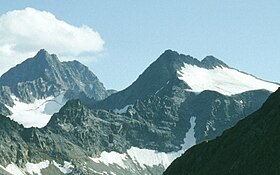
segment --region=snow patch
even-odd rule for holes
[[[196,144],[195,132],[194,128],[196,124],[196,117],[192,116],[190,119],[191,128],[188,131],[185,136],[184,141],[185,142],[181,145],[182,149],[179,151],[181,155],[182,154],[186,151],[186,150],[190,148]]]
[[[74,167],[71,162],[64,161],[64,165],[62,166],[63,165],[56,163],[58,162],[53,161],[54,166],[56,166],[62,173],[67,174],[71,173],[73,171]]]
[[[96,174],[100,175],[104,175],[102,174],[104,173],[96,171],[91,168],[88,169],[90,170]]]
[[[210,129],[210,128],[214,131],[217,129],[214,127],[215,121],[213,120],[208,120],[206,123],[206,136],[207,136]]]
[[[121,109],[114,109],[113,112],[119,114],[121,114],[126,113],[129,107],[133,107],[133,105],[131,104],[129,105],[127,105]]]
[[[128,168],[126,164],[125,166],[125,160],[127,159],[127,155],[126,154],[122,154],[112,151],[113,152],[109,152],[103,151],[105,152],[102,152],[99,158],[89,158],[96,163],[103,163],[108,166],[110,165],[114,165],[115,164],[125,169]]]
[[[94,86],[95,85],[89,84],[90,89],[92,90]]]
[[[25,103],[20,101],[17,97],[13,96],[12,97],[13,100],[15,105],[12,107],[6,105],[6,106],[12,113],[13,114],[7,117],[9,117],[13,120],[21,124],[23,124],[23,126],[27,128],[32,127],[38,127],[40,128],[45,126],[49,121],[51,117],[54,113],[59,111],[60,108],[64,105],[66,101],[64,98],[64,93],[56,97],[48,97],[44,99],[37,99],[32,103]]]
[[[196,140],[194,136],[195,132],[194,131],[196,117],[191,117],[190,121],[191,125],[191,127],[187,133],[184,139],[184,143],[181,145],[182,149],[180,151],[176,152],[164,153],[166,152],[159,152],[155,150],[136,148],[138,147],[131,147],[126,153],[122,154],[115,152],[102,152],[99,158],[89,158],[92,160],[96,163],[102,163],[108,166],[116,164],[125,169],[129,168],[126,163],[130,158],[134,164],[138,165],[143,169],[147,167],[158,166],[162,165],[165,169],[166,168],[171,164],[171,162],[182,154],[188,149],[192,146],[196,144]]]
[[[265,89],[272,92],[276,91],[278,89],[279,85],[261,80],[251,75],[246,74],[234,69],[222,67],[216,67],[213,69],[208,69],[199,67],[194,65],[185,64],[178,73],[178,78],[188,84],[194,92],[201,92],[205,90],[209,90],[216,91],[225,95],[231,95],[238,94],[243,92],[252,90]]]
[[[93,172],[94,172],[94,173],[99,175],[103,175],[103,173],[101,172],[96,171],[91,168],[88,169]]]
[[[10,164],[5,168],[1,166],[4,170],[14,175],[26,175],[26,173],[28,173],[32,175],[34,174],[38,175],[42,175],[41,172],[41,170],[46,168],[48,167],[50,162],[47,160],[44,161],[37,164],[31,163],[28,162],[25,166],[25,168],[19,168],[16,164],[12,163]]]
[[[3,169],[6,171],[14,175],[24,175],[26,174],[22,172],[22,171],[16,164],[12,163],[13,164],[9,164],[6,168]]]
[[[27,163],[25,168],[24,169],[25,172],[27,172],[32,175],[33,174],[41,175],[41,169],[44,169],[48,167],[50,163],[47,159],[46,161],[41,162],[37,164],[31,163]]]

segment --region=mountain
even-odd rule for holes
[[[132,85],[122,91],[116,93],[102,101],[98,102],[96,105],[97,108],[112,109],[121,109],[127,105],[132,104],[139,99],[144,99],[150,96],[170,93],[171,89],[176,87],[193,92],[200,92],[207,90],[215,91],[228,96],[252,90],[265,89],[272,92],[276,90],[278,86],[274,83],[266,82],[255,77],[232,68],[216,58],[212,56],[207,56],[201,61],[194,58],[189,55],[183,55],[171,50],[166,50],[163,54],[144,71]],[[172,97],[173,94],[166,94]]]
[[[50,55],[47,51],[42,49],[32,58],[30,58],[12,68],[1,76],[0,81],[0,106],[3,110],[2,115],[11,115],[12,118],[28,127],[33,126],[42,127],[47,123],[50,117],[54,112],[58,112],[59,108],[69,99],[73,99],[85,96],[94,100],[100,100],[106,98],[109,94],[102,84],[98,79],[87,67],[76,61],[60,62],[57,56],[53,54]],[[39,114],[40,112],[43,122],[32,125],[22,119],[24,115],[34,116],[33,120],[38,120],[39,116],[37,118],[33,115]]]
[[[27,117],[21,117],[32,126],[43,119],[45,124],[39,128],[26,128],[8,119],[6,126],[14,126],[8,128],[2,127],[4,135],[0,143],[10,143],[1,145],[3,150],[0,154],[0,164],[3,171],[10,172],[14,169],[23,174],[32,170],[44,174],[56,174],[68,172],[72,174],[130,174],[139,175],[143,174],[154,175],[162,174],[172,161],[190,147],[206,140],[211,140],[222,134],[224,130],[234,126],[237,122],[258,109],[272,92],[279,88],[278,84],[267,82],[232,68],[213,56],[209,56],[200,61],[190,56],[183,55],[171,50],[167,50],[141,74],[137,80],[124,90],[119,92],[105,91],[111,95],[102,100],[90,99],[85,92],[79,93],[72,89],[60,95],[47,97],[43,99],[37,99],[33,102],[24,104],[15,95],[10,95],[13,91],[12,85],[1,86],[6,90],[2,92],[1,98],[6,99],[12,98],[16,111],[22,113],[28,109],[36,109],[36,111],[52,111],[55,102],[65,101],[65,95],[77,97],[81,100],[70,100],[61,108],[57,108],[57,112],[52,115],[31,118],[25,113]],[[6,102],[0,109],[10,108]],[[12,149],[9,145],[13,145],[17,149]],[[9,129],[13,134],[9,135]]]
[[[234,127],[225,131],[221,136],[211,141],[202,143],[193,147],[184,153],[181,157],[176,159],[165,172],[164,175],[174,174],[181,175],[192,175],[209,174],[209,173],[218,175],[227,174],[231,175],[244,174],[256,175],[259,174],[278,174],[280,170],[280,167],[278,159],[280,155],[279,147],[280,145],[279,129],[280,119],[280,88],[276,92],[271,95],[261,108],[241,121]]]
[[[15,174],[20,174],[36,172],[45,172],[42,174],[58,174],[67,171],[71,174],[96,174],[104,172],[111,172],[117,174],[128,174],[132,173],[137,175],[146,174],[160,174],[165,169],[159,162],[150,161],[152,165],[146,165],[145,162],[139,162],[135,160],[141,158],[143,153],[149,154],[154,153],[150,150],[133,147],[129,140],[127,139],[127,135],[134,133],[141,135],[143,131],[147,133],[153,133],[153,131],[148,131],[145,129],[151,126],[140,119],[135,119],[101,110],[91,110],[87,108],[78,100],[71,100],[66,103],[58,113],[54,114],[48,124],[42,128],[25,128],[21,125],[4,116],[0,115],[0,133],[2,137],[0,139],[1,146],[0,155],[0,170]],[[171,155],[172,160],[179,155]],[[165,164],[165,168],[169,164],[171,160],[166,160],[168,164]],[[111,159],[112,152],[115,156]]]
[[[153,63],[146,69],[132,85],[122,91],[116,93],[103,100],[88,106],[94,109],[103,109],[118,114],[129,116],[135,118],[142,118],[145,122],[150,123],[154,129],[149,128],[142,130],[140,135],[136,132],[135,136],[127,138],[133,146],[153,150],[156,152],[165,153],[175,152],[180,156],[182,149],[185,150],[193,145],[203,141],[213,139],[221,135],[224,130],[234,126],[237,122],[258,109],[272,92],[276,90],[279,86],[278,84],[267,82],[233,68],[227,65],[213,56],[209,56],[200,61],[190,56],[179,54],[175,51],[167,50]],[[189,133],[192,125],[193,120],[194,130],[194,135],[189,138],[195,142],[186,140],[186,133]],[[163,162],[168,155],[164,154],[156,158]],[[149,134],[144,130],[152,130],[153,134]],[[181,147],[187,142],[191,143],[186,147]]]
[[[171,128],[175,144],[165,151],[170,151],[179,150],[185,135],[190,126],[190,117],[196,117],[196,123],[195,132],[197,143],[206,140],[212,139],[221,134],[224,130],[233,126],[241,119],[258,109],[270,94],[278,88],[278,84],[267,82],[233,68],[227,65],[220,60],[212,56],[208,56],[200,61],[188,55],[183,55],[171,50],[167,50],[144,71],[134,83],[122,91],[113,94],[107,98],[89,106],[96,109],[103,109],[122,114],[129,113],[127,109],[134,110],[134,114],[140,116],[146,120],[163,128]]]

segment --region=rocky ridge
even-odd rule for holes
[[[104,171],[109,174],[161,174],[164,170],[163,164],[141,167],[139,162],[129,155],[125,155],[129,149],[134,147],[152,150],[163,153],[178,152],[182,147],[186,134],[191,128],[191,118],[195,116],[194,136],[197,143],[214,138],[222,134],[224,130],[233,126],[241,119],[258,109],[270,94],[272,92],[265,90],[254,90],[228,96],[214,91],[206,90],[199,93],[190,91],[190,86],[178,77],[178,73],[185,64],[193,65],[207,69],[214,69],[218,67],[231,68],[223,62],[211,56],[200,61],[190,56],[186,56],[173,51],[167,50],[153,63],[145,70],[133,84],[121,92],[117,92],[105,99],[97,102],[89,98],[84,91],[69,90],[65,95],[69,96],[77,94],[81,101],[75,100],[67,102],[58,113],[54,114],[46,126],[40,129],[36,128],[24,128],[12,121],[8,120],[10,127],[13,136],[6,132],[9,128],[4,128],[3,138],[8,138],[0,143],[10,143],[2,146],[5,159],[0,160],[0,165],[5,166],[12,162],[23,167],[29,162],[37,163],[44,160],[55,161],[61,164],[65,161],[73,163],[74,168],[71,174],[97,174]],[[100,161],[91,161],[106,152],[110,155],[117,155],[123,158],[118,164],[110,164]],[[7,83],[2,88],[8,87],[1,98],[10,98],[8,91],[13,92],[12,83]],[[50,172],[58,170],[52,164],[48,168]],[[11,150],[10,145],[14,145],[15,149]],[[18,153],[12,150],[23,150]],[[74,87],[82,88],[76,84]],[[75,79],[70,82],[75,84]],[[164,157],[156,157],[160,160]],[[58,83],[68,83],[63,81]],[[121,164],[127,165],[121,167]],[[17,79],[25,79],[21,77]]]
[[[60,62],[57,56],[53,54],[50,55],[46,50],[42,49],[32,58],[27,59],[22,63],[12,68],[1,76],[0,80],[1,90],[2,94],[8,94],[12,93],[22,101],[28,103],[32,102],[36,99],[40,99],[45,98],[49,96],[57,96],[63,91],[71,90],[77,93],[81,92],[85,93],[88,97],[93,98],[96,100],[101,100],[108,96],[108,93],[105,89],[103,85],[98,79],[88,68],[77,61]],[[10,101],[6,98],[1,98],[1,101],[7,102]]]
[[[199,144],[188,150],[180,157],[175,160],[165,172],[164,175],[174,174],[183,175],[200,175],[209,173],[218,175],[227,174],[231,175],[244,174],[249,174],[253,175],[262,174],[277,174],[280,170],[278,158],[280,154],[279,149],[280,138],[279,135],[280,109],[279,101],[280,99],[280,89],[270,96],[261,108],[236,124],[234,127],[227,130],[219,137],[211,141]]]
[[[87,98],[96,101],[106,98],[112,92],[108,92],[96,76],[85,66],[77,61],[60,62],[57,56],[53,54],[49,54],[46,50],[42,49],[32,58],[30,58],[12,68],[0,77],[0,102],[1,114],[8,116],[13,113],[9,108],[14,108],[17,100],[21,106],[35,103],[39,100],[43,102],[32,108],[38,108],[45,103],[57,101],[57,106],[61,107],[68,99]],[[63,95],[61,102],[59,102],[54,98]],[[58,110],[50,111],[51,109],[47,112],[52,114]],[[34,110],[32,109],[24,109],[27,110]]]

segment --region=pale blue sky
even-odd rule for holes
[[[280,66],[280,0],[270,0],[266,1],[260,0],[183,0],[179,1],[155,0],[154,1],[148,0],[134,1],[130,0],[111,0],[105,1],[83,0],[79,1],[69,0],[54,0],[42,1],[12,0],[10,1],[2,1],[0,7],[0,13],[2,14],[12,10],[30,7],[40,10],[49,11],[59,19],[76,26],[86,25],[92,28],[100,34],[105,43],[104,48],[106,49],[100,54],[96,55],[96,59],[92,64],[88,65],[104,84],[108,88],[120,90],[126,87],[134,81],[144,70],[150,64],[166,49],[172,49],[182,53],[192,55],[200,60],[209,55],[213,55],[231,66],[270,81],[280,82],[279,70]]]

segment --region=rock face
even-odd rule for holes
[[[173,159],[194,144],[213,139],[222,134],[224,130],[234,126],[237,122],[256,110],[260,107],[274,89],[280,85],[263,81],[254,77],[231,68],[227,65],[213,56],[209,56],[200,61],[190,56],[183,55],[170,50],[165,51],[159,58],[146,69],[132,85],[120,92],[101,90],[97,87],[103,87],[96,77],[85,67],[76,62],[59,63],[54,55],[48,55],[43,49],[35,57],[28,60],[26,64],[40,58],[44,55],[44,64],[40,65],[48,71],[39,70],[33,77],[20,75],[14,80],[9,81],[8,77],[15,76],[18,70],[24,72],[25,67],[18,65],[2,76],[0,80],[2,89],[0,98],[4,101],[0,107],[2,114],[8,114],[7,105],[19,104],[10,94],[16,95],[22,101],[31,103],[34,99],[46,97],[50,95],[55,96],[62,89],[67,89],[63,96],[69,99],[77,98],[81,100],[70,100],[56,113],[51,117],[46,126],[39,128],[26,128],[6,118],[8,128],[3,128],[3,136],[0,140],[3,150],[0,155],[0,163],[5,171],[10,163],[16,163],[22,172],[29,163],[38,163],[46,160],[50,161],[49,166],[43,170],[46,174],[57,174],[61,172],[55,162],[63,165],[64,161],[69,162],[75,167],[71,169],[71,174],[128,174],[139,175],[143,174],[156,175],[161,174]],[[197,72],[201,76],[207,75],[207,83],[197,78]],[[249,84],[239,81],[245,77]],[[211,77],[213,72],[220,78]],[[241,75],[242,77],[232,77],[232,75]],[[258,85],[252,87],[249,82]],[[9,130],[13,131],[12,136],[7,131]],[[17,149],[12,149],[9,145],[13,145]],[[216,89],[215,82],[221,91]],[[224,71],[229,71],[226,77]],[[229,85],[234,84],[234,88]],[[229,91],[233,88],[234,92]],[[109,94],[113,94],[106,98]]]
[[[28,59],[22,63],[12,68],[7,72],[2,75],[0,79],[1,91],[3,93],[12,93],[22,101],[28,103],[32,102],[36,99],[40,99],[45,98],[49,96],[55,96],[59,95],[62,91],[66,91],[71,90],[77,93],[83,92],[89,97],[94,99],[99,100],[103,99],[108,96],[108,92],[107,92],[102,84],[98,79],[87,67],[76,61],[66,62],[60,62],[55,54],[50,55],[46,50],[40,50],[35,57]],[[9,101],[8,99],[4,101]]]
[[[280,118],[280,88],[278,91],[271,95],[261,108],[241,121],[234,127],[225,131],[221,136],[211,141],[202,143],[193,147],[184,153],[180,158],[176,159],[166,171],[164,175],[174,174],[181,175],[192,175],[209,174],[209,173],[218,175],[227,174],[231,175],[244,174],[250,174],[254,175],[261,174],[277,174],[280,170],[278,158],[280,154],[279,148],[280,144],[279,130]]]
[[[136,100],[143,99],[153,95],[157,95],[167,93],[171,93],[172,87],[177,86],[182,89],[189,87],[182,82],[178,81],[177,74],[177,70],[184,66],[184,62],[187,62],[191,64],[201,64],[198,60],[190,56],[181,55],[176,52],[169,50],[167,50],[140,75],[137,80],[124,90],[114,94],[108,98],[103,101],[99,102],[96,106],[98,108],[113,109],[118,108],[118,109],[122,108],[128,104],[132,104],[136,102]]]
[[[32,58],[30,58],[12,68],[1,76],[0,81],[0,104],[1,114],[9,116],[27,127],[30,127],[23,118],[27,115],[33,118],[35,109],[42,108],[35,114],[43,116],[49,115],[49,119],[54,112],[58,112],[59,108],[69,99],[84,98],[89,98],[93,101],[97,101],[106,98],[109,94],[109,93],[98,79],[87,67],[76,61],[64,62],[59,61],[56,55],[50,55],[46,50],[41,50]],[[46,122],[42,123],[30,126],[43,127],[46,123]],[[23,112],[18,112],[20,107]],[[40,120],[40,116],[38,116],[38,120]]]
[[[109,152],[114,151],[119,152],[116,154],[125,153],[134,143],[130,143],[131,133],[135,134],[145,142],[152,144],[154,141],[145,137],[145,133],[149,135],[154,133],[152,129],[147,130],[151,126],[142,119],[136,119],[107,112],[103,110],[91,110],[87,108],[78,100],[73,100],[66,103],[59,113],[54,114],[48,125],[42,128],[25,128],[17,123],[4,116],[0,115],[1,124],[0,125],[0,141],[1,145],[0,156],[0,165],[7,168],[11,163],[15,163],[21,172],[25,172],[28,163],[38,163],[47,160],[53,163],[45,168],[46,174],[53,174],[55,170],[59,172],[58,167],[50,167],[56,162],[62,165],[64,161],[69,161],[74,167],[69,174],[94,174],[98,172],[106,171],[121,174],[133,173],[138,175],[153,172],[153,174],[160,174],[164,169],[161,165],[151,166],[149,169],[143,168],[131,157],[124,158],[125,163],[129,165],[130,169],[124,168],[117,164],[113,164],[108,166],[102,162],[95,162],[89,158],[99,157],[103,151]],[[161,136],[162,140],[165,137]]]
[[[189,121],[192,116],[196,117],[195,135],[198,143],[204,140],[212,139],[221,134],[224,130],[233,126],[241,119],[258,109],[270,94],[272,90],[276,90],[279,85],[263,81],[232,68],[216,58],[212,56],[208,56],[200,61],[188,55],[179,54],[175,51],[167,50],[153,63],[145,70],[133,84],[124,90],[111,95],[107,98],[89,106],[97,109],[101,108],[107,110],[125,109],[125,107],[130,106],[131,110],[125,111],[129,115],[139,116],[152,123],[158,126],[172,130],[168,140],[170,141],[173,136],[175,145],[174,143],[169,150],[166,146],[166,151],[178,150],[183,141],[184,137],[190,126]],[[203,84],[200,79],[196,79],[198,72],[193,72],[192,67],[199,68],[200,74],[206,74],[214,71],[216,75],[223,77],[219,79],[213,79],[212,82],[205,82],[205,87],[200,88]],[[242,84],[243,82],[239,80],[245,78],[249,85],[251,81],[261,85],[259,89]],[[221,92],[211,90],[206,88],[215,86],[216,84],[220,85]],[[190,82],[186,82],[181,77],[188,73],[190,73],[189,77],[193,77]],[[235,73],[224,77],[224,70]],[[202,91],[198,91],[190,86],[196,87],[200,83],[199,89],[206,89]],[[238,93],[222,93],[232,89]],[[184,70],[186,66],[190,66],[190,72],[188,72],[188,69]],[[241,75],[241,78],[229,76]],[[229,82],[228,78],[232,78]],[[233,89],[230,85],[234,85]]]

